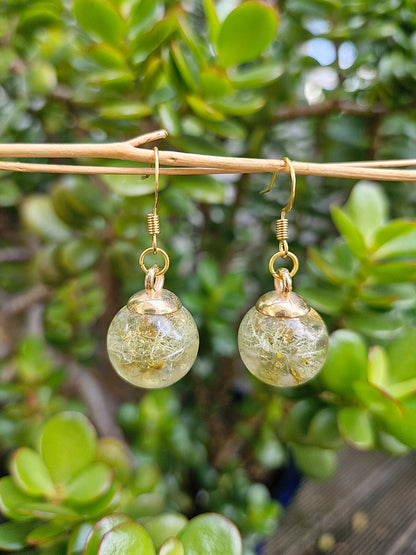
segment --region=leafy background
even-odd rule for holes
[[[415,190],[413,184],[356,182],[340,179],[299,176],[294,210],[290,215],[290,246],[302,262],[294,285],[324,317],[331,335],[329,358],[319,378],[294,390],[274,389],[254,381],[244,369],[237,354],[236,331],[242,315],[271,284],[266,261],[277,248],[271,225],[288,198],[289,182],[283,175],[267,198],[258,194],[268,183],[269,175],[164,177],[161,181],[160,214],[162,229],[160,243],[172,257],[167,283],[197,319],[201,340],[199,357],[191,373],[173,388],[145,393],[123,383],[112,371],[105,352],[105,334],[113,315],[143,283],[136,257],[149,243],[144,220],[153,200],[154,180],[127,176],[64,176],[2,172],[0,179],[1,340],[0,425],[3,475],[0,485],[0,506],[10,521],[0,527],[0,545],[23,553],[28,542],[36,552],[81,553],[93,523],[117,509],[131,519],[95,525],[102,531],[128,525],[127,535],[144,534],[136,523],[174,511],[178,520],[211,510],[230,518],[242,530],[246,554],[275,528],[282,507],[269,493],[292,460],[306,477],[324,478],[334,472],[338,450],[347,444],[363,450],[381,449],[398,456],[416,447],[416,289],[416,251]],[[162,127],[170,132],[159,148],[209,154],[277,158],[330,162],[413,157],[416,136],[415,95],[416,18],[411,0],[351,2],[291,0],[281,3],[222,1],[87,0],[3,1],[0,19],[0,125],[2,142],[100,142],[122,140]],[[45,474],[39,443],[51,421],[63,427],[86,413],[102,438],[82,468],[71,457],[64,477]],[[71,481],[98,465],[96,488],[79,510]],[[85,509],[103,495],[108,496],[96,512]],[[52,441],[52,456],[71,449]],[[161,553],[180,553],[179,539]],[[154,536],[152,550],[168,539]],[[174,525],[171,536],[181,535]]]

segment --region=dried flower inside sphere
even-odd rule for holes
[[[261,297],[255,306],[250,309],[244,317],[239,328],[238,339],[240,354],[244,363],[250,372],[262,381],[270,385],[287,387],[299,385],[311,379],[318,373],[326,359],[328,344],[328,336],[325,324],[319,314],[307,304],[303,298],[292,291],[287,296],[277,291],[270,291]]]
[[[187,309],[182,306],[180,300],[168,290],[162,289],[158,291],[141,291],[132,296],[127,304],[116,314],[109,328],[107,338],[107,349],[112,365],[120,376],[131,384],[146,388],[158,388],[171,385],[183,377],[190,369],[195,361],[199,345],[199,335],[194,319]]]

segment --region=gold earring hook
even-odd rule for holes
[[[157,209],[159,190],[159,152],[158,147],[154,147],[155,161],[154,163],[155,167],[155,199],[153,209],[153,214],[155,214],[156,216]]]
[[[287,157],[283,157],[282,160],[284,160],[289,168],[291,179],[291,192],[288,204],[282,209],[282,219],[284,216],[284,214],[290,212],[293,206],[295,196],[296,188],[296,175],[294,167],[292,161]],[[264,190],[259,193],[262,194],[269,192],[272,189],[276,179],[277,175],[280,172],[276,171],[273,174],[271,181],[268,187]]]

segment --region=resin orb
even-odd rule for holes
[[[116,315],[110,325],[107,337],[107,348],[110,360],[117,373],[124,379],[134,385],[145,388],[159,388],[171,385],[183,377],[191,368],[196,358],[199,345],[199,335],[194,319],[187,309],[182,306],[180,300],[171,291],[162,290],[150,292],[144,290],[136,293]]]
[[[275,386],[289,387],[299,385],[313,378],[320,370],[326,359],[328,344],[328,336],[325,324],[319,314],[307,304],[303,298],[292,292],[288,295],[282,295],[275,291],[271,291],[260,298],[256,305],[249,310],[242,320],[238,334],[238,341],[241,358],[248,369],[252,374],[265,383]]]

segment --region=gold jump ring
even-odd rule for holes
[[[157,276],[165,274],[169,267],[169,256],[164,250],[160,248],[156,248],[156,253],[154,253],[153,247],[149,247],[142,252],[139,258],[139,264],[142,270],[145,274],[150,270],[145,266],[144,261],[145,256],[150,253],[157,254],[157,253],[161,254],[164,259],[165,263],[163,268],[157,270],[156,275]]]
[[[284,251],[279,251],[273,255],[270,259],[269,264],[269,270],[273,277],[277,279],[282,279],[278,272],[275,271],[274,267],[274,263],[278,257],[282,257],[284,258],[289,257],[293,263],[293,267],[289,274],[292,278],[295,275],[299,267],[299,263],[298,259],[295,254],[289,251],[287,253]]]

